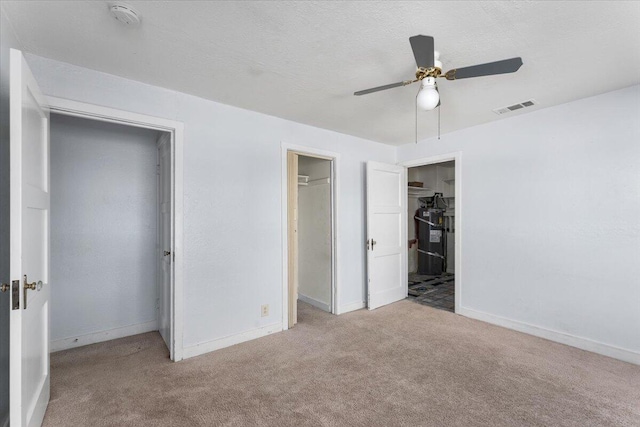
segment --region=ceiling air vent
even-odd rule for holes
[[[537,101],[533,100],[535,99],[532,99],[516,104],[505,107],[499,108],[493,110],[496,114],[501,115],[514,111],[529,107],[536,105],[537,105]]]

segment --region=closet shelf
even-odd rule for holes
[[[303,186],[314,186],[326,184],[330,184],[330,178],[319,178],[321,179],[310,180],[307,182],[298,182],[298,185]]]
[[[427,187],[418,187],[408,186],[408,195],[410,196],[425,197],[433,196],[434,193],[432,189]]]

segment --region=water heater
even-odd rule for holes
[[[425,275],[440,275],[444,273],[445,269],[445,240],[446,236],[444,227],[443,214],[443,210],[432,208],[421,208],[416,211],[415,218],[418,231],[418,274]]]

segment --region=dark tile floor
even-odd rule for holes
[[[408,299],[418,303],[439,309],[454,312],[454,276],[451,274],[445,274],[438,276],[433,276],[409,274],[409,282]]]

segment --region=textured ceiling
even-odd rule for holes
[[[525,65],[515,74],[439,83],[442,102],[441,126],[444,133],[640,83],[640,2],[527,2],[189,2],[129,1],[142,15],[142,25],[132,30],[109,16],[107,1],[2,1],[3,8],[25,50],[35,54],[299,122],[394,145],[411,142],[415,139],[414,106],[417,84],[359,97],[352,96],[354,91],[411,78],[416,69],[408,38],[416,34],[433,35],[445,69],[521,56]],[[437,131],[437,112],[419,112],[419,139],[434,136]],[[533,98],[540,104],[524,111],[498,116],[491,110]]]

